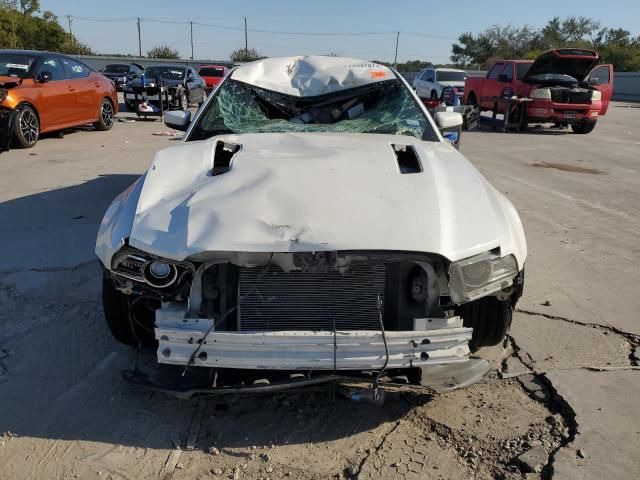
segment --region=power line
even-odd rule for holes
[[[395,35],[399,31],[373,31],[351,32],[317,32],[253,29],[206,23],[183,19],[166,19],[150,17],[139,17],[144,21],[153,23],[170,24],[192,24],[215,29],[242,31],[246,31],[256,33],[264,33],[278,35],[313,36],[363,36],[386,35]],[[97,22],[120,22],[130,20],[136,20],[136,17],[122,17],[116,18],[100,17],[81,17],[68,15],[75,19]],[[408,35],[417,36],[425,38],[432,38],[450,40],[456,40],[456,38],[430,34],[426,33],[405,31],[401,30],[400,33]]]

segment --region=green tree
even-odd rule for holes
[[[147,52],[147,57],[152,58],[175,59],[179,59],[180,55],[178,51],[172,48],[165,44],[161,44],[163,45],[158,45],[153,48]]]
[[[39,11],[39,3],[35,0],[30,2],[24,1],[20,3],[21,11],[6,7],[0,7],[0,48],[12,48],[56,51],[64,53],[89,54],[93,53],[87,45],[81,43],[74,37],[70,37],[60,24],[56,15],[49,11],[44,11],[41,17],[34,14]]]
[[[235,62],[249,62],[262,59],[266,57],[259,52],[253,48],[246,49],[242,48],[238,48],[233,51],[230,56],[230,59]]]
[[[451,58],[455,65],[463,67],[477,66],[481,68],[486,68],[497,59],[514,58],[534,59],[541,53],[552,48],[573,47],[593,49],[598,51],[603,61],[614,65],[617,71],[630,71],[640,69],[640,37],[633,38],[627,30],[616,28],[603,28],[598,21],[582,16],[571,16],[564,19],[552,17],[542,29],[536,29],[526,25],[519,27],[494,25],[475,35],[470,32],[460,35],[457,42],[452,45]]]

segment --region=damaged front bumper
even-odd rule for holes
[[[472,335],[472,329],[463,327],[461,317],[416,319],[417,330],[409,331],[388,331],[384,333],[370,330],[314,331],[261,331],[251,332],[209,331],[214,320],[203,318],[185,318],[184,311],[174,304],[156,311],[155,336],[158,342],[157,358],[159,363],[187,366],[197,348],[197,353],[191,362],[193,366],[215,368],[281,370],[368,370],[381,368],[386,364],[386,368],[408,368],[435,365],[443,365],[467,361],[469,354],[468,343]],[[388,346],[388,359],[385,350],[384,339]]]
[[[7,151],[10,149],[12,139],[13,131],[13,127],[17,110],[0,109],[0,152]]]

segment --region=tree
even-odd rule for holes
[[[73,53],[92,54],[91,49],[80,42],[74,37],[70,37],[60,24],[56,15],[49,11],[44,11],[41,17],[34,14],[39,10],[39,4],[36,0],[29,2],[23,1],[19,4],[22,12],[12,8],[0,7],[0,48],[12,48],[57,51],[65,53]]]
[[[253,48],[250,48],[246,50],[243,48],[238,48],[231,53],[230,58],[233,62],[249,62],[262,59],[266,57]]]
[[[552,17],[543,28],[538,29],[525,25],[520,27],[493,25],[475,36],[471,31],[460,35],[457,42],[452,45],[451,58],[455,65],[462,67],[476,66],[487,69],[493,61],[508,58],[516,58],[533,59],[546,50],[553,48],[571,47],[592,49],[597,50],[604,61],[613,64],[617,71],[628,71],[640,69],[640,37],[634,39],[627,30],[616,28],[603,28],[599,22],[589,18],[571,16],[564,19]]]
[[[153,48],[147,52],[147,57],[151,58],[174,59],[179,59],[180,55],[178,51],[169,47],[167,44],[161,44],[163,45],[158,45]]]

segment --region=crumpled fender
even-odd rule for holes
[[[108,208],[101,222],[98,233],[96,244],[95,253],[106,268],[111,268],[111,259],[116,252],[123,247],[130,235],[140,194],[146,178],[146,173],[124,191],[115,198]]]

